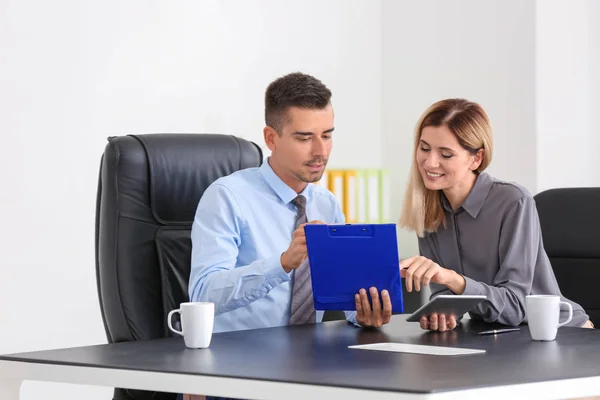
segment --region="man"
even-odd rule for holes
[[[316,78],[302,73],[291,73],[272,82],[266,90],[264,140],[272,155],[260,167],[242,170],[217,180],[206,190],[199,203],[192,229],[192,259],[189,292],[191,301],[209,301],[215,303],[215,332],[268,327],[321,321],[323,312],[315,312],[310,284],[308,263],[304,262],[307,252],[303,226],[310,216],[311,223],[343,223],[344,217],[333,194],[318,185],[309,185],[320,180],[325,170],[332,147],[334,119],[330,90]],[[391,303],[387,291],[382,291],[381,301],[376,289],[372,288],[373,308],[364,289],[356,296],[357,312],[345,312],[348,320],[361,326],[379,326],[390,321]]]
[[[207,301],[215,303],[214,332],[218,332],[317,322],[322,321],[322,312],[314,310],[305,236],[303,226],[307,223],[344,223],[344,217],[333,194],[320,186],[311,184],[320,180],[325,170],[332,147],[334,119],[330,90],[318,79],[302,73],[292,73],[277,79],[268,86],[265,96],[265,117],[264,140],[272,155],[260,167],[242,170],[217,180],[206,190],[199,203],[192,229],[192,254],[189,293],[191,301]],[[375,288],[370,288],[372,307],[365,289],[361,289],[355,298],[357,312],[345,312],[348,321],[363,327],[378,327],[390,321],[392,311],[389,293],[383,290],[380,297]]]

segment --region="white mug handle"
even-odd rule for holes
[[[172,323],[172,317],[174,314],[175,313],[180,313],[180,309],[175,309],[171,311],[170,311],[167,318],[168,320],[168,326],[171,331],[178,334],[182,336],[184,335],[182,331],[179,331],[173,328]]]
[[[569,315],[566,321],[563,322],[558,324],[558,327],[564,326],[572,320],[573,312],[573,311],[572,307],[570,303],[564,302],[561,301],[560,303],[561,305],[565,305],[568,307],[569,311]]]

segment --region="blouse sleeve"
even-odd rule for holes
[[[487,299],[480,303],[476,308],[486,322],[498,322],[503,324],[516,326],[523,322],[526,316],[525,301],[527,295],[531,290],[536,262],[539,249],[541,231],[533,198],[527,196],[517,200],[511,207],[502,221],[499,244],[499,269],[491,285],[476,281],[464,275],[466,285],[464,295],[486,295]]]

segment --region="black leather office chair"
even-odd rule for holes
[[[545,250],[549,257],[562,293],[566,297],[582,306],[596,327],[600,327],[600,296],[598,286],[600,279],[600,235],[598,231],[600,224],[600,188],[562,188],[547,190],[534,196],[540,220]]]
[[[262,152],[256,144],[233,136],[210,134],[149,134],[110,137],[101,161],[96,214],[96,268],[99,299],[107,337],[110,343],[126,341],[147,340],[170,336],[166,321],[168,312],[188,300],[191,248],[190,231],[197,204],[205,189],[218,178],[248,167],[258,167],[262,162]],[[158,400],[175,399],[176,394],[117,389],[114,394],[114,400]]]

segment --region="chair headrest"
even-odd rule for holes
[[[575,257],[600,258],[600,246],[598,246],[598,226],[600,226],[600,188],[590,187],[582,187],[578,188],[563,188],[546,190],[534,196],[542,230],[545,251],[551,257]]]
[[[188,225],[192,223],[198,202],[206,188],[219,177],[228,175],[238,170],[259,165],[262,161],[262,151],[254,143],[230,135],[212,134],[146,134],[124,136],[109,139],[112,145],[118,144],[121,157],[146,158],[148,174],[147,178],[150,210],[155,220],[163,225]],[[141,165],[146,164],[141,160]]]

